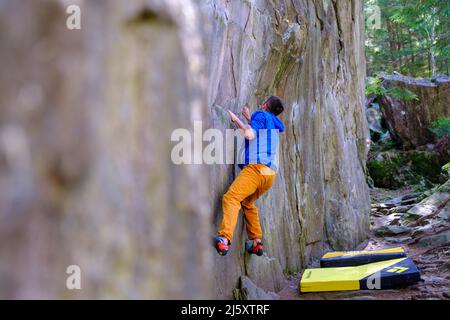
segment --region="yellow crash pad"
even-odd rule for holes
[[[407,258],[400,258],[391,260],[378,262],[359,266],[331,268],[322,268],[306,269],[302,276],[300,284],[300,290],[302,293],[307,292],[335,291],[374,289],[385,289],[404,286],[417,283],[420,279],[420,275],[419,271],[411,259]]]
[[[406,257],[406,253],[403,248],[399,247],[377,250],[355,251],[333,252],[326,253],[320,260],[320,265],[322,268],[333,267],[339,267],[356,266],[371,263],[401,258]]]

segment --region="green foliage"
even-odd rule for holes
[[[432,127],[429,129],[434,133],[435,133],[438,138],[441,138],[445,136],[450,136],[450,117],[445,117],[447,118],[441,118],[437,120],[432,123]]]
[[[413,186],[412,184],[411,191],[414,192],[424,192],[428,190],[428,188],[421,184],[414,184]]]
[[[385,146],[386,146],[387,149],[396,147],[397,143],[394,140],[390,139],[389,140],[383,141],[380,143]]]
[[[389,141],[383,141],[381,142],[379,141],[375,143],[373,141],[371,144],[371,152],[375,153],[378,152],[389,150],[395,147],[395,142],[391,140],[387,140]]]
[[[417,95],[409,90],[396,87],[387,89],[382,86],[382,79],[377,77],[368,77],[366,83],[366,87],[365,94],[368,95],[387,96],[385,95],[391,96],[397,99],[405,100],[409,100],[418,99]]]
[[[393,87],[395,88],[390,88],[386,90],[387,94],[388,95],[393,97],[397,99],[406,100],[418,100],[418,98],[416,94],[411,91],[407,89],[397,88],[399,87]]]
[[[437,187],[436,190],[438,192],[445,192],[450,193],[450,179],[448,180],[443,184]]]
[[[449,162],[443,166],[442,167],[442,171],[446,172],[450,174],[450,162]]]
[[[385,93],[386,89],[382,87],[381,82],[382,84],[382,79],[377,77],[367,77],[366,82],[365,94],[368,96],[371,95],[383,96]]]
[[[417,77],[429,77],[439,74],[449,74],[450,47],[447,42],[450,28],[450,8],[448,1],[440,0],[365,0],[366,30],[366,50],[368,75],[383,71],[388,72],[397,71],[404,74]],[[380,13],[380,29],[370,23],[375,11]]]

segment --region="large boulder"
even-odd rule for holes
[[[386,124],[393,138],[407,149],[435,142],[435,135],[429,130],[433,122],[443,117],[450,117],[450,77],[446,76],[441,76],[431,80],[423,79],[418,79],[397,74],[392,75],[382,74],[378,74],[384,80],[382,85],[389,89],[409,90],[415,94],[418,98],[409,100],[397,99],[389,95],[380,97],[379,101],[381,105]]]
[[[450,200],[450,179],[443,184],[434,189],[432,193],[415,206],[408,210],[406,216],[413,219],[413,220],[424,217],[439,213],[443,211],[440,217],[445,219],[447,214],[446,212],[449,208],[445,206]]]

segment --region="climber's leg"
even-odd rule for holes
[[[246,242],[245,248],[248,253],[252,254],[256,254],[259,256],[263,256],[263,248],[261,240],[262,236],[262,231],[259,220],[258,209],[254,202],[258,199],[260,195],[258,189],[254,194],[248,197],[242,202],[242,206],[245,218],[246,224],[247,234],[250,241]]]
[[[249,196],[255,193],[260,184],[258,171],[253,167],[256,165],[247,165],[243,169],[223,196],[222,201],[222,206],[223,216],[221,225],[218,231],[218,236],[228,239],[231,243],[238,218],[239,211],[241,207],[241,202]]]
[[[246,226],[248,238],[255,241],[255,245],[259,242],[262,237],[262,230],[260,225],[258,209],[255,204],[256,200],[271,188],[275,180],[276,176],[275,172],[272,171],[273,174],[266,174],[268,168],[262,165],[257,165],[259,170],[264,173],[259,175],[260,184],[257,189],[255,193],[243,200],[242,205],[243,210],[246,222]]]
[[[259,198],[258,189],[256,192],[248,197],[242,201],[242,206],[246,224],[247,235],[250,240],[261,239],[262,237],[262,231],[259,220],[258,209],[254,202]]]

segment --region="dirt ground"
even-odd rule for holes
[[[418,284],[401,289],[379,290],[341,291],[342,292],[299,293],[299,284],[301,277],[301,273],[289,278],[285,287],[278,293],[281,299],[292,300],[330,300],[341,299],[364,300],[402,300],[443,299],[450,300],[450,243],[436,247],[424,247],[417,244],[417,239],[411,239],[402,235],[391,237],[377,237],[374,231],[376,227],[386,223],[384,216],[379,217],[371,216],[372,221],[371,236],[369,240],[358,246],[357,250],[370,250],[402,246],[410,257],[415,262],[421,273],[421,280]],[[380,189],[375,189],[371,194],[373,203],[382,201],[387,198],[399,197],[410,192],[408,189],[393,191]],[[441,232],[450,228],[450,223],[448,222],[438,225],[428,230],[419,236],[422,237]],[[316,263],[313,267],[318,267]]]

